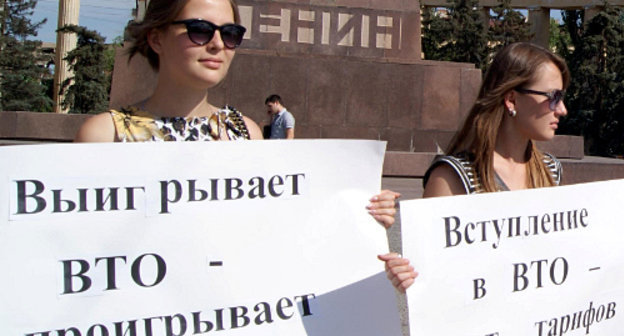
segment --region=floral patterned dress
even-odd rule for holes
[[[242,114],[230,106],[226,106],[210,116],[198,117],[157,117],[134,106],[130,106],[119,110],[110,110],[118,139],[122,142],[167,141],[210,141],[224,139],[223,132],[228,140],[250,140],[249,132],[244,122]]]

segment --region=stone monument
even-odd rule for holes
[[[419,0],[238,0],[242,23],[248,30],[242,46],[238,49],[227,78],[209,93],[212,103],[232,105],[261,125],[269,123],[263,101],[270,93],[280,94],[297,121],[297,138],[357,138],[387,140],[389,150],[435,152],[438,142],[445,143],[461,121],[477,94],[481,79],[481,71],[471,64],[425,61],[421,60],[420,9]],[[148,96],[155,85],[157,75],[151,71],[142,57],[135,57],[129,64],[125,51],[126,47],[119,50],[115,65],[110,104],[113,108],[136,102]]]

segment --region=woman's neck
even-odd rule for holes
[[[518,163],[526,163],[528,159],[527,154],[528,141],[522,141],[519,143],[509,143],[504,140],[498,140],[496,144],[494,151],[495,154],[508,161]]]
[[[497,137],[493,156],[493,167],[495,171],[507,186],[511,190],[525,189],[529,187],[527,168],[528,161],[527,150],[529,143],[529,139],[520,135],[513,127],[507,128],[503,125]]]
[[[160,80],[152,96],[139,105],[140,108],[145,110],[153,115],[161,117],[192,117],[207,116],[211,115],[219,109],[212,105],[207,100],[207,89],[195,90],[180,86],[163,84]]]
[[[518,132],[517,128],[509,124],[504,122],[499,130],[495,145],[494,152],[506,160],[518,163],[526,163],[528,158],[526,156],[529,143],[529,139]]]

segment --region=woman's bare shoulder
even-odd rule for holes
[[[262,140],[263,136],[262,132],[257,124],[251,119],[243,115],[243,119],[248,130],[250,135],[251,140]]]
[[[448,164],[438,164],[430,173],[422,198],[433,197],[460,195],[466,194],[466,191],[460,177],[454,169]]]
[[[86,120],[81,126],[75,136],[74,142],[114,142],[116,139],[116,133],[112,117],[110,112],[105,112],[93,116]]]

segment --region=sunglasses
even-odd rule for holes
[[[188,36],[191,41],[196,44],[202,46],[208,43],[213,39],[216,30],[220,31],[221,38],[226,48],[230,49],[234,49],[240,45],[246,30],[243,26],[236,24],[225,24],[220,26],[208,21],[200,19],[188,19],[186,20],[174,21],[170,24],[184,24],[186,27]]]
[[[554,111],[557,105],[562,101],[565,95],[565,90],[554,90],[550,92],[546,92],[527,89],[519,88],[513,89],[520,93],[529,94],[533,94],[545,96],[548,98],[550,111]]]

